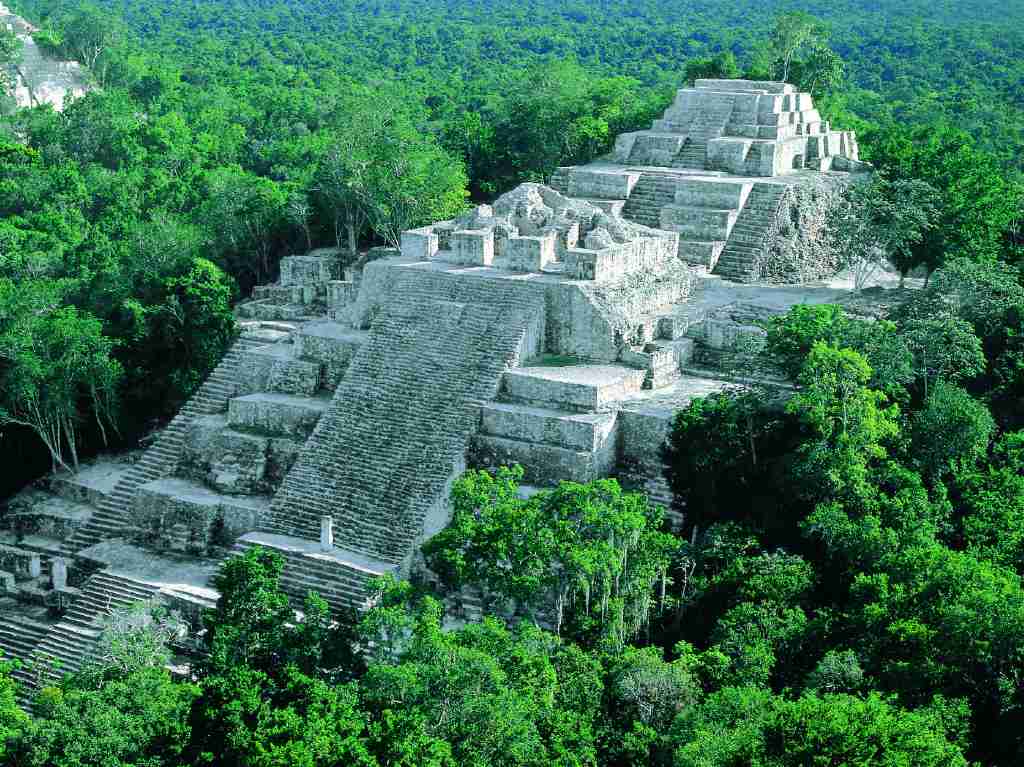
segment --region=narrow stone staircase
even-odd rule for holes
[[[659,228],[661,224],[661,209],[674,201],[678,181],[676,177],[668,174],[654,173],[644,173],[633,189],[623,209],[623,213],[626,218],[637,223],[654,228]]]
[[[760,182],[755,184],[732,230],[731,234],[714,270],[715,274],[734,281],[747,282],[757,279],[758,261],[765,251],[767,238],[770,233],[788,187],[784,185]]]
[[[66,674],[79,671],[90,654],[103,628],[103,620],[115,610],[153,599],[157,594],[157,588],[125,576],[101,571],[91,576],[60,621],[52,626],[35,646],[33,661],[39,665],[38,676],[45,683],[56,683]],[[20,680],[34,686],[34,677]]]
[[[682,260],[692,265],[705,267],[709,271],[714,269],[752,189],[752,183],[693,177],[680,179],[677,183],[674,203],[662,208],[660,227],[680,234],[679,255]]]
[[[186,430],[195,417],[221,412],[226,409],[228,401],[236,392],[239,365],[248,351],[264,344],[261,340],[243,337],[238,339],[208,378],[145,452],[142,458],[123,475],[109,495],[101,499],[93,516],[63,544],[65,554],[73,555],[106,539],[123,536],[126,532],[129,514],[136,491],[141,485],[170,476],[175,470],[182,453]]]
[[[17,683],[16,700],[24,708],[30,705],[34,686],[34,675],[28,665],[39,642],[45,635],[49,628],[47,624],[25,618],[14,617],[10,618],[0,618],[0,651],[5,661],[16,660],[21,662],[20,667],[12,671],[11,678]]]
[[[695,136],[688,139],[685,143],[682,150],[673,160],[671,164],[672,167],[686,169],[705,169],[707,158],[707,140]]]

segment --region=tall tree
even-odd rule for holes
[[[104,441],[109,428],[115,427],[115,408],[122,368],[112,357],[113,343],[103,335],[100,321],[72,307],[60,305],[60,291],[51,286],[29,281],[19,284],[7,279],[0,280],[0,423],[23,426],[32,430],[45,443],[54,467],[78,468],[78,442],[87,404]]]

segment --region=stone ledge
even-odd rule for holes
[[[618,365],[577,365],[564,367],[525,367],[507,371],[504,377],[502,390],[505,397],[511,401],[555,409],[562,409],[578,413],[608,410],[616,402],[633,393],[641,390],[645,376],[645,371]]]
[[[508,403],[490,402],[481,407],[481,430],[483,434],[526,442],[549,445],[572,450],[591,451],[600,449],[614,434],[615,416],[611,413],[577,414]]]
[[[324,397],[302,397],[285,394],[264,392],[231,399],[228,404],[228,424],[233,428],[244,430],[254,430],[262,434],[301,437],[307,437],[315,427],[321,416],[329,405],[329,399]]]

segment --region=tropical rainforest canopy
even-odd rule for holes
[[[683,536],[665,533],[663,511],[609,480],[518,498],[516,470],[466,474],[454,488],[452,524],[423,553],[447,585],[475,584],[527,608],[521,624],[497,619],[444,632],[436,596],[408,583],[383,583],[374,609],[333,622],[319,597],[291,605],[278,584],[282,561],[259,549],[222,567],[218,608],[207,616],[206,661],[188,681],[170,678],[163,619],[119,622],[87,670],[41,692],[31,716],[18,707],[6,669],[0,672],[0,760],[13,765],[563,765],[752,766],[1021,764],[1024,750],[1024,4],[1011,2],[891,0],[788,3],[667,0],[612,2],[393,0],[389,2],[22,0],[8,5],[41,28],[34,38],[47,52],[87,64],[96,88],[62,112],[4,104],[0,121],[0,406],[3,494],[107,446],[131,446],[194,391],[234,338],[233,302],[273,278],[283,256],[325,244],[356,252],[374,244],[393,245],[402,224],[425,222],[608,151],[617,133],[647,126],[686,81],[702,76],[788,77],[813,91],[828,120],[858,131],[863,157],[877,166],[885,199],[912,199],[922,216],[893,253],[897,268],[929,277],[882,321],[866,322],[835,307],[798,307],[768,325],[768,353],[797,391],[782,410],[756,389],[698,399],[678,415],[666,457],[669,483],[687,522]],[[892,240],[892,220],[877,219],[865,236]],[[392,213],[398,197],[418,200],[409,220]],[[0,35],[0,58],[16,60],[19,46]]]

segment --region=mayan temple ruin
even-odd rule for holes
[[[89,78],[85,68],[77,62],[56,60],[47,56],[33,38],[36,28],[24,19],[13,14],[4,4],[0,2],[0,25],[14,31],[22,44],[20,60],[14,68],[14,100],[18,107],[32,107],[49,104],[57,111],[62,111],[67,100],[85,94],[89,87]]]
[[[611,155],[585,167],[559,168],[548,185],[526,184],[457,218],[404,233],[400,252],[376,249],[350,267],[332,249],[286,258],[277,284],[261,287],[238,310],[241,336],[191,400],[139,455],[96,461],[76,475],[55,473],[9,502],[0,547],[0,648],[7,655],[36,661],[36,669],[17,672],[29,686],[81,666],[111,609],[140,599],[160,600],[192,621],[218,598],[209,581],[221,561],[254,546],[269,547],[285,557],[284,586],[298,600],[314,588],[336,609],[366,604],[369,580],[381,574],[420,575],[420,545],[448,522],[448,489],[465,468],[519,463],[532,488],[612,476],[668,505],[660,453],[673,413],[692,399],[758,375],[734,363],[764,336],[758,321],[800,302],[846,302],[852,293],[829,283],[836,264],[821,235],[828,209],[842,189],[869,170],[858,158],[856,138],[823,122],[808,95],[776,82],[697,80],[649,130],[620,136]],[[195,640],[183,638],[179,649],[186,660]]]

